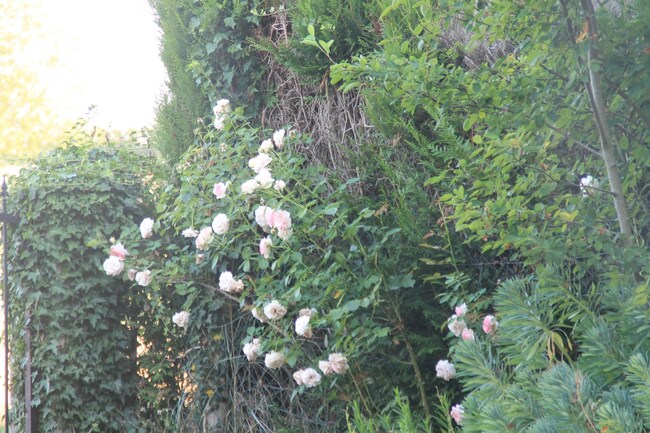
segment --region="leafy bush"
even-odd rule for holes
[[[111,237],[119,234],[121,227],[139,220],[152,192],[142,176],[150,171],[149,156],[130,146],[109,148],[92,145],[90,137],[76,137],[66,148],[53,151],[25,168],[11,186],[11,209],[19,214],[20,222],[11,233],[12,248],[8,252],[11,265],[12,351],[12,390],[14,419],[22,423],[25,349],[22,337],[24,326],[31,328],[33,404],[42,432],[83,431],[127,432],[137,431],[138,405],[136,351],[136,331],[127,319],[132,315],[129,288],[120,281],[110,278],[100,269],[105,255],[101,246]]]

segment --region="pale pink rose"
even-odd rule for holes
[[[219,99],[213,109],[213,113],[216,115],[220,114],[224,114],[230,111],[230,103],[228,99]]]
[[[271,231],[271,226],[267,222],[267,216],[273,213],[273,209],[267,206],[259,206],[255,211],[255,219],[257,224],[267,233]]]
[[[301,316],[296,319],[295,324],[295,333],[306,338],[310,338],[312,336],[312,332],[311,328],[309,324],[310,316]]]
[[[220,183],[215,183],[213,187],[213,193],[217,199],[221,199],[225,197],[226,195],[227,185],[222,182],[218,182]]]
[[[298,385],[302,385],[304,384],[302,374],[303,376],[304,370],[301,369],[294,372],[292,376],[293,376],[293,378],[297,384]]]
[[[255,361],[260,353],[260,341],[258,338],[254,338],[251,342],[247,343],[243,346],[243,351],[246,356],[248,361]]]
[[[457,424],[461,425],[462,423],[464,412],[463,406],[457,404],[452,407],[450,413],[451,417],[454,419]]]
[[[259,153],[269,153],[272,149],[273,151],[273,143],[271,139],[267,139],[263,141],[262,142],[258,150]]]
[[[150,218],[145,218],[141,223],[139,228],[141,233],[142,238],[148,238],[152,236],[153,232],[153,230],[154,220]]]
[[[475,341],[475,334],[473,330],[469,328],[464,328],[461,334],[461,336],[462,340],[467,341]]]
[[[226,214],[220,213],[214,218],[211,226],[214,233],[220,235],[227,233],[229,226],[229,220]]]
[[[437,375],[436,376],[448,381],[455,376],[456,373],[455,366],[447,360],[440,360],[436,365],[436,371]]]
[[[260,254],[266,259],[270,258],[272,244],[273,246],[272,240],[269,236],[260,240],[259,247]]]
[[[466,303],[464,303],[456,307],[455,308],[455,313],[457,317],[462,317],[466,315],[468,310]]]
[[[282,191],[286,186],[286,183],[282,180],[276,180],[273,186],[274,189],[278,191]]]
[[[264,153],[261,153],[256,156],[250,159],[249,158],[248,166],[252,169],[257,173],[259,173],[261,169],[265,168],[271,163],[272,159],[269,155]]]
[[[275,351],[271,351],[265,355],[265,364],[267,368],[277,369],[283,366],[285,362],[285,358],[283,354],[279,352]]]
[[[184,236],[186,238],[195,238],[199,235],[199,231],[194,229],[191,227],[182,231],[182,236]]]
[[[291,226],[292,228],[291,214],[287,211],[278,209],[266,214],[266,222],[272,229],[276,229],[278,235],[281,239],[286,240],[290,237],[292,231]]]
[[[301,380],[303,384],[307,387],[313,387],[320,383],[321,377],[315,369],[311,368],[303,369],[301,375]],[[295,380],[295,375],[294,378]]]
[[[217,130],[223,130],[225,126],[225,116],[219,114],[215,116],[214,124],[214,128]]]
[[[201,230],[195,240],[196,247],[200,250],[208,250],[209,246],[213,239],[213,233],[211,227],[205,227],[201,229]]]
[[[243,284],[242,280],[235,280],[231,272],[226,271],[220,274],[219,282],[219,286],[220,290],[230,293],[239,293],[243,291]]]
[[[285,130],[283,129],[279,129],[273,133],[272,139],[278,149],[281,149],[284,145]]]
[[[114,256],[123,261],[125,259],[128,254],[128,252],[125,248],[122,243],[115,243],[117,244],[112,245],[110,249],[110,256]]]
[[[180,327],[184,328],[188,326],[190,318],[190,313],[186,311],[180,311],[182,312],[175,313],[172,318],[173,323]]]
[[[325,375],[330,375],[335,373],[329,361],[328,361],[323,360],[319,361],[319,368],[323,373]]]
[[[484,318],[483,322],[482,327],[485,333],[488,334],[495,332],[499,325],[499,324],[496,319],[493,315],[488,315]]]
[[[258,184],[260,188],[265,189],[272,188],[274,180],[272,177],[271,173],[268,169],[264,168],[259,171],[259,172],[254,179]]]
[[[203,263],[205,259],[205,255],[203,254],[197,254],[195,258],[195,262],[198,266],[199,265]]]
[[[110,257],[103,262],[103,267],[107,275],[112,276],[117,276],[123,271],[124,267],[123,261],[118,258],[120,257],[112,256],[108,256]]]
[[[465,322],[461,320],[458,320],[456,315],[454,315],[449,319],[451,320],[449,324],[448,325],[449,330],[457,337],[461,336],[462,331],[467,328],[467,326]]]
[[[287,311],[285,307],[280,304],[277,300],[273,300],[266,305],[263,310],[265,315],[269,320],[273,321],[281,319],[285,315]]]
[[[245,194],[251,194],[255,192],[258,189],[259,185],[256,179],[250,179],[242,184],[240,187],[242,193]]]
[[[257,307],[254,307],[251,311],[251,313],[255,319],[262,323],[266,323],[267,321],[265,316],[259,311]]]
[[[136,273],[137,275],[137,270],[132,268],[128,270],[128,275],[127,273],[128,278],[130,281],[134,281],[135,279]]]
[[[340,374],[344,374],[348,369],[347,358],[340,353],[333,353],[329,355],[328,360],[332,369],[333,369],[335,373]]]
[[[135,276],[135,280],[138,285],[143,286],[147,286],[150,284],[151,280],[151,271],[149,270],[144,270],[146,271],[137,272]]]

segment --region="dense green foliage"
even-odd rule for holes
[[[8,251],[11,268],[12,344],[12,374],[15,420],[23,422],[23,391],[21,370],[26,356],[22,335],[25,322],[31,331],[33,405],[43,432],[66,431],[92,431],[115,432],[136,431],[138,414],[136,360],[136,330],[125,321],[131,315],[128,286],[104,274],[101,266],[106,254],[103,245],[109,238],[118,234],[122,227],[140,218],[149,193],[139,174],[150,172],[148,165],[141,162],[148,156],[134,154],[134,147],[115,149],[89,146],[84,138],[32,162],[12,184],[10,208],[18,213],[21,222],[12,230],[12,248]],[[140,165],[142,172],[133,171]]]
[[[123,282],[148,269],[153,279],[131,282],[129,329],[136,330],[144,349],[139,355],[140,393],[147,430],[195,431],[199,428],[232,431],[420,431],[648,432],[647,291],[650,123],[648,119],[649,8],[642,0],[609,3],[594,10],[590,0],[573,3],[564,0],[471,2],[294,0],[290,5],[214,1],[156,2],[164,32],[163,54],[170,69],[171,94],[161,109],[155,143],[176,164],[170,178],[156,180],[162,192],[145,216],[155,219],[152,237],[138,231],[139,219],[123,220],[117,237],[129,250]],[[352,131],[357,142],[336,139],[313,128],[305,112]],[[334,353],[346,357],[349,370],[328,376],[320,363]],[[265,125],[292,125],[273,146]],[[322,377],[306,383],[296,371],[310,367]],[[453,372],[435,364],[444,357],[456,364]],[[363,95],[362,108],[340,92]],[[266,82],[281,86],[264,97]],[[285,360],[269,367],[270,353]],[[174,316],[181,311],[189,313],[189,323]],[[275,299],[282,307],[262,313]],[[460,321],[473,331],[461,334]]]

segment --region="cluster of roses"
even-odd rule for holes
[[[475,334],[473,330],[469,328],[465,320],[469,309],[465,303],[455,307],[455,313],[448,320],[448,328],[456,337],[460,337],[462,340],[471,342],[475,341]],[[456,375],[456,370],[454,365],[447,360],[440,360],[436,365],[436,376],[448,381]],[[493,315],[488,315],[483,318],[482,327],[484,333],[489,335],[495,333],[499,325],[496,319]],[[464,410],[462,405],[458,404],[452,407],[450,414],[455,421],[460,425],[462,421]]]
[[[124,262],[129,253],[122,243],[116,243],[113,238],[109,257],[103,262],[103,267],[107,275],[112,276],[117,276],[121,274],[124,269]],[[151,282],[152,276],[151,271],[147,269],[140,271],[132,268],[128,270],[128,279],[135,282],[141,286],[148,286]],[[149,218],[145,218],[140,225],[140,231],[143,238],[150,238],[153,234],[153,229],[154,221]]]

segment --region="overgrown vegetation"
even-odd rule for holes
[[[214,2],[156,3],[165,35],[163,54],[170,69],[171,93],[161,112],[154,142],[175,165],[171,177],[155,179],[162,192],[144,216],[155,219],[152,235],[138,230],[139,221],[125,221],[117,239],[128,248],[123,281],[133,278],[129,300],[133,324],[145,349],[138,358],[141,377],[142,429],[149,431],[410,431],[640,432],[650,430],[647,412],[648,347],[643,336],[647,319],[650,122],[647,118],[650,8],[641,0],[594,5],[588,0],[573,4],[563,0],[462,3],[415,1],[378,2],[297,0],[288,4]]]

